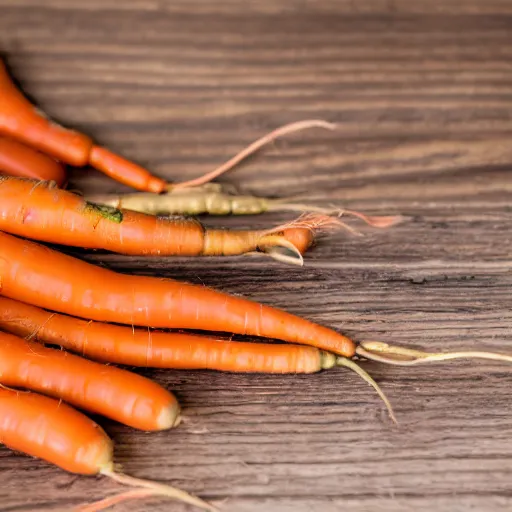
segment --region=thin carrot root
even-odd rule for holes
[[[363,342],[356,348],[356,352],[359,356],[382,363],[403,366],[411,366],[424,363],[439,362],[456,359],[481,359],[498,361],[512,363],[512,356],[508,355],[481,351],[465,351],[442,353],[432,353],[390,345],[386,343],[373,341],[375,342]]]
[[[317,234],[336,230],[342,228],[358,236],[362,236],[359,232],[339,218],[342,214],[355,215],[371,225],[381,227],[391,225],[397,222],[397,218],[388,216],[384,217],[371,217],[355,212],[343,210],[339,212],[338,217],[315,213],[305,213],[295,220],[271,228],[262,232],[262,236],[258,241],[258,250],[281,262],[300,266],[304,264],[302,255],[310,246]],[[305,235],[304,230],[310,233]],[[302,236],[298,233],[302,232]]]
[[[101,471],[101,474],[110,478],[120,483],[135,488],[129,491],[121,493],[75,509],[75,512],[97,512],[109,507],[125,501],[153,496],[154,497],[160,496],[174,499],[197,507],[212,512],[218,512],[217,508],[198,498],[187,493],[179,489],[159,483],[133,477],[113,471],[111,467]]]
[[[351,228],[347,226],[337,218],[326,215],[315,213],[303,213],[301,216],[294,220],[274,227],[264,231],[264,235],[269,235],[291,229],[305,229],[315,233],[322,231],[330,231],[338,229],[340,227],[344,227],[350,230]]]
[[[266,199],[266,206],[267,211],[288,211],[305,212],[318,213],[326,215],[334,215],[339,212],[339,208],[335,208],[334,206],[326,207],[317,206],[305,203],[299,203],[291,202],[289,198],[283,198],[281,199]]]
[[[90,504],[78,507],[74,509],[74,512],[98,512],[114,506],[124,502],[136,499],[141,499],[149,497],[154,497],[154,492],[148,489],[134,489],[105,498]]]
[[[300,266],[304,265],[303,257],[299,249],[294,244],[287,240],[283,236],[271,235],[266,235],[258,242],[258,249],[262,252],[279,262],[289,264]]]
[[[351,210],[342,210],[340,214],[353,216],[357,217],[362,220],[367,224],[373,227],[382,228],[386,228],[391,227],[403,221],[405,217],[401,215],[387,216],[369,216],[357,211]]]
[[[321,120],[305,120],[288,124],[280,127],[265,135],[242,150],[228,161],[212,171],[205,174],[195,179],[175,184],[169,185],[168,189],[175,189],[198,186],[209,182],[221,175],[230,170],[239,163],[266,145],[285,135],[316,127],[331,130],[336,129],[336,125],[332,123]]]
[[[343,215],[356,216],[372,227],[385,228],[395,225],[402,221],[403,217],[399,215],[395,216],[368,216],[356,211],[348,210],[338,210],[336,217],[324,214],[316,213],[304,213],[298,218],[288,223],[283,224],[268,230],[267,233],[274,233],[288,229],[307,229],[315,233],[322,232],[333,231],[342,228],[356,235],[361,236],[359,232],[340,219]]]
[[[398,424],[397,420],[390,402],[380,387],[372,377],[362,368],[358,364],[351,360],[347,358],[343,357],[338,357],[336,361],[336,365],[346,367],[352,370],[356,373],[367,383],[376,391],[379,396],[383,401],[387,409],[389,416],[394,423]]]

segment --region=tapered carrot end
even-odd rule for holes
[[[263,147],[286,135],[312,128],[320,128],[330,130],[334,130],[338,127],[336,124],[323,120],[313,119],[290,123],[280,127],[265,135],[242,150],[228,161],[212,171],[205,174],[195,179],[171,185],[168,185],[168,190],[199,186],[209,182],[223,174],[231,169],[236,165]]]
[[[167,190],[169,186],[169,185],[166,181],[156,177],[153,177],[148,180],[147,187],[147,191],[150,192],[154,193],[159,194]]]
[[[338,357],[336,361],[337,365],[346,367],[352,370],[356,373],[368,384],[375,390],[384,403],[387,409],[390,418],[394,423],[398,425],[398,422],[394,413],[394,411],[387,397],[374,379],[362,368],[358,364],[351,360],[347,358],[343,357]]]
[[[463,351],[440,353],[433,353],[392,345],[386,343],[375,341],[362,342],[357,348],[356,352],[359,356],[382,363],[400,366],[410,366],[427,363],[446,361],[456,359],[481,359],[512,363],[512,357],[511,355],[479,351]]]
[[[299,266],[303,266],[304,263],[302,255],[299,249],[292,243],[283,236],[273,235],[266,235],[258,243],[258,249],[274,259],[280,262]]]
[[[178,403],[174,402],[168,406],[163,408],[158,416],[157,421],[157,426],[158,430],[165,430],[176,427],[180,423],[181,419],[180,412],[180,407]]]
[[[367,224],[373,227],[382,228],[386,228],[391,227],[400,223],[404,221],[406,217],[401,215],[387,216],[371,216],[363,214],[361,212],[350,210],[341,210],[341,215],[345,214],[354,216],[362,220]]]
[[[266,231],[269,234],[281,232],[285,232],[295,230],[306,230],[315,235],[321,232],[326,232],[335,231],[341,228],[347,229],[349,231],[354,234],[359,235],[357,231],[344,222],[339,219],[341,218],[318,213],[305,213],[293,221],[277,226]]]
[[[119,495],[115,503],[129,499],[139,498],[147,496],[161,497],[165,497],[186,503],[210,512],[218,512],[218,509],[212,505],[180,489],[148,480],[136,478],[121,473],[115,472],[111,468],[101,471],[101,474],[110,478],[122,484],[135,488],[132,490],[140,492],[124,493]],[[107,505],[99,506],[107,500],[100,501],[88,506],[93,508],[84,509],[88,512],[96,512],[112,505],[112,501]],[[109,500],[116,499],[116,497],[106,499]],[[126,496],[121,500],[119,497]],[[80,512],[84,512],[83,508]]]

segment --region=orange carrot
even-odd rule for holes
[[[0,173],[5,173],[10,175],[52,181],[56,182],[60,187],[66,182],[65,167],[52,158],[21,143],[13,139],[0,136]]]
[[[320,120],[307,120],[283,126],[259,139],[236,155],[223,165],[199,178],[174,185],[168,185],[165,180],[156,177],[144,168],[102,147],[95,145],[89,137],[76,131],[65,128],[52,121],[42,112],[34,107],[11,80],[4,63],[0,59],[0,133],[17,139],[68,164],[79,167],[89,165],[104,173],[117,181],[142,191],[159,193],[168,188],[193,186],[197,183],[205,183],[234,167],[238,163],[265,145],[283,135],[314,127],[334,129],[336,125]]]
[[[26,341],[16,336],[0,332],[0,383],[6,386],[28,389],[62,399],[80,408],[108,417],[137,429],[148,431],[162,430],[170,428],[179,422],[179,406],[175,397],[161,386],[142,376],[111,366],[106,366],[57,349],[46,348],[37,343]]]
[[[111,441],[100,427],[87,417],[60,401],[29,392],[18,392],[0,387],[0,434],[1,442],[11,449],[17,450],[52,463],[69,472],[87,475],[95,475],[110,465],[113,453],[113,446]]]
[[[74,166],[81,167],[89,164],[93,165],[106,174],[121,182],[137,189],[152,192],[162,192],[166,186],[165,181],[152,175],[145,169],[94,145],[89,137],[76,131],[65,128],[55,123],[39,110],[34,107],[15,85],[11,79],[4,64],[0,61],[0,133],[7,135],[50,155],[61,161]]]
[[[304,219],[296,226],[292,223],[269,230],[223,230],[207,229],[194,219],[164,218],[127,210],[119,210],[89,203],[79,196],[51,186],[44,182],[5,176],[0,177],[0,230],[32,239],[64,245],[96,249],[103,249],[123,254],[138,255],[175,255],[190,256],[237,255],[255,251],[264,251],[281,244],[298,253],[298,258],[312,244],[314,231],[322,229],[324,225],[337,224],[337,220],[330,217],[315,215],[314,225]],[[316,219],[322,219],[319,224]]]
[[[90,151],[92,147],[92,141],[86,136],[58,125],[49,119],[40,111],[33,106],[29,101],[18,89],[10,78],[4,63],[0,59],[0,132],[17,139],[37,149],[54,157],[59,160],[75,166],[83,166],[87,164]]]
[[[310,345],[348,357],[354,356],[355,344],[343,335],[304,319],[271,307],[200,286],[160,278],[119,274],[104,268],[100,268],[30,241],[20,239],[0,232],[0,293],[5,296],[58,312],[93,320],[158,328],[177,328],[227,332],[267,337],[300,344]]]
[[[337,357],[331,353],[308,346],[281,344],[232,342],[210,337],[178,333],[157,332],[83,320],[48,311],[10,299],[0,297],[0,328],[18,335],[57,345],[100,361],[138,366],[183,369],[206,369],[235,372],[284,373],[312,373],[338,366],[344,366],[353,370],[377,391],[388,409],[391,419],[396,422],[390,403],[375,381],[355,363],[343,357]]]
[[[169,185],[168,189],[179,189],[200,186],[210,182],[230,170],[239,163],[263,147],[273,142],[277,139],[288,134],[315,127],[331,130],[335,130],[337,126],[333,123],[315,119],[311,120],[306,120],[290,123],[282,126],[266,134],[242,150],[229,160],[215,169],[202,175],[194,179]]]
[[[266,252],[275,257],[291,262],[302,264],[302,254],[311,246],[316,232],[347,226],[340,219],[319,214],[308,214],[295,221],[266,230],[227,230],[207,229],[195,219],[165,218],[127,210],[120,210],[87,202],[82,197],[51,186],[44,182],[5,176],[0,176],[0,230],[24,237],[51,243],[94,249],[102,249],[129,255],[233,256],[257,251]],[[367,217],[357,212],[350,212],[373,226],[380,219],[383,227],[395,223],[396,217]]]
[[[29,392],[21,392],[0,388],[0,438],[2,443],[12,449],[42,459],[70,472],[83,475],[93,475],[102,474],[123,484],[147,490],[146,495],[170,497],[208,510],[216,510],[203,501],[181,490],[153,482],[124,475],[114,471],[113,454],[113,444],[105,432],[93,421],[61,401]],[[89,509],[97,511],[106,507],[99,506]]]
[[[0,296],[0,329],[25,338],[34,339],[64,348],[97,361],[135,366],[182,369],[205,369],[236,372],[285,373],[312,373],[335,366],[335,356],[313,347],[301,345],[237,342],[231,342],[218,338],[182,333],[153,331],[84,320],[52,312]],[[0,359],[0,372],[3,364]],[[0,346],[0,358],[3,350]]]

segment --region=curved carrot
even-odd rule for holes
[[[73,130],[67,129],[53,122],[40,111],[36,109],[14,84],[8,73],[4,63],[0,59],[0,132],[23,142],[66,163],[76,166],[85,166],[88,162],[89,153],[92,147],[92,142],[90,138]]]
[[[96,249],[103,249],[123,254],[138,255],[176,255],[189,256],[238,255],[253,251],[266,251],[284,243],[292,244],[291,250],[298,251],[301,255],[312,244],[314,232],[338,221],[329,217],[314,216],[322,221],[314,224],[301,218],[299,226],[292,223],[269,230],[252,230],[246,231],[206,229],[195,219],[163,218],[127,210],[119,210],[89,203],[79,196],[51,186],[44,182],[4,176],[0,177],[0,230],[32,239],[64,245]],[[269,234],[273,235],[272,239],[267,238]]]
[[[5,173],[11,175],[30,178],[34,178],[56,182],[60,186],[64,185],[66,178],[65,170],[64,166],[52,158],[21,143],[16,140],[0,136],[0,173]]]
[[[146,169],[102,147],[95,145],[91,138],[79,132],[65,128],[49,119],[45,114],[36,108],[32,104],[15,85],[8,73],[4,63],[0,59],[0,133],[13,137],[68,164],[79,167],[89,165],[104,173],[117,181],[142,191],[159,193],[169,188],[177,188],[188,187],[208,182],[232,168],[241,161],[265,145],[284,135],[315,127],[334,130],[335,125],[321,120],[305,120],[283,126],[263,136],[215,170],[193,180],[170,185],[164,180],[154,176]]]
[[[59,398],[80,408],[108,417],[137,429],[148,431],[164,430],[178,424],[180,408],[176,399],[172,394],[154,382],[139,375],[111,366],[106,366],[57,349],[46,348],[37,343],[27,341],[12,335],[0,332],[0,383],[7,386],[28,389]]]
[[[167,186],[167,182],[160,178],[154,176],[141,166],[122,157],[112,152],[106,148],[98,146],[93,146],[89,158],[89,165],[102,172],[113,179],[137,190],[159,193],[164,191]]]
[[[15,85],[11,79],[3,62],[0,59],[0,133],[10,136],[59,160],[73,166],[82,167],[90,164],[116,180],[140,190],[151,192],[162,192],[167,185],[165,181],[154,176],[145,169],[122,158],[94,145],[92,140],[87,136],[76,131],[65,128],[52,121],[43,113],[34,107]]]
[[[44,460],[70,472],[83,475],[103,475],[130,486],[149,490],[146,495],[163,496],[179,500],[213,512],[215,508],[183,491],[168,486],[118,473],[114,471],[113,454],[113,443],[101,427],[90,419],[66,404],[54,399],[30,392],[21,392],[0,388],[0,440],[7,447]],[[98,507],[91,509],[98,511],[106,507]]]
[[[25,338],[36,339],[46,343],[53,344],[98,361],[134,366],[181,369],[205,369],[235,372],[283,373],[312,373],[335,366],[335,356],[314,347],[299,345],[240,342],[232,342],[217,338],[183,333],[153,331],[84,320],[52,312],[0,296],[0,329]],[[3,364],[0,359],[0,373]],[[0,332],[0,344],[3,337]],[[0,346],[0,358],[3,350]]]
[[[304,319],[271,307],[200,286],[159,278],[121,274],[89,264],[41,245],[0,232],[0,293],[5,296],[48,309],[84,318],[101,321],[159,328],[176,328],[218,331],[267,337],[300,344],[310,345],[348,357],[354,356],[355,350],[354,343],[343,335]]]

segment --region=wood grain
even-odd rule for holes
[[[277,196],[294,195],[314,201],[365,210],[370,213],[403,213],[408,221],[388,231],[364,230],[364,238],[342,233],[320,240],[300,270],[255,257],[199,260],[166,258],[147,260],[79,251],[68,252],[121,271],[168,276],[206,284],[283,308],[348,333],[357,340],[377,339],[437,350],[471,348],[510,351],[512,343],[511,252],[512,144],[512,2],[503,1],[307,0],[242,2],[234,0],[89,0],[0,0],[0,46],[15,77],[37,104],[61,122],[82,130],[169,179],[191,178],[213,168],[263,133],[284,123],[312,117],[337,122],[336,132],[311,130],[277,142],[222,179],[244,192]],[[401,425],[392,427],[378,398],[355,376],[341,369],[310,376],[240,376],[210,372],[142,371],[176,392],[184,407],[187,421],[174,432],[148,435],[99,419],[117,443],[116,458],[128,473],[169,482],[221,504],[223,512],[302,512],[503,511],[512,509],[512,410],[510,402],[511,369],[498,363],[456,363],[410,369],[364,364],[391,397]],[[90,501],[92,488],[99,498],[117,491],[118,486],[103,479],[79,478],[21,455],[0,449],[0,511],[51,510]],[[125,190],[93,171],[74,170],[71,187],[91,192]],[[207,224],[238,227],[271,225],[291,217],[283,213],[251,218],[204,219]],[[154,500],[117,508],[121,510],[182,511],[185,507]]]

